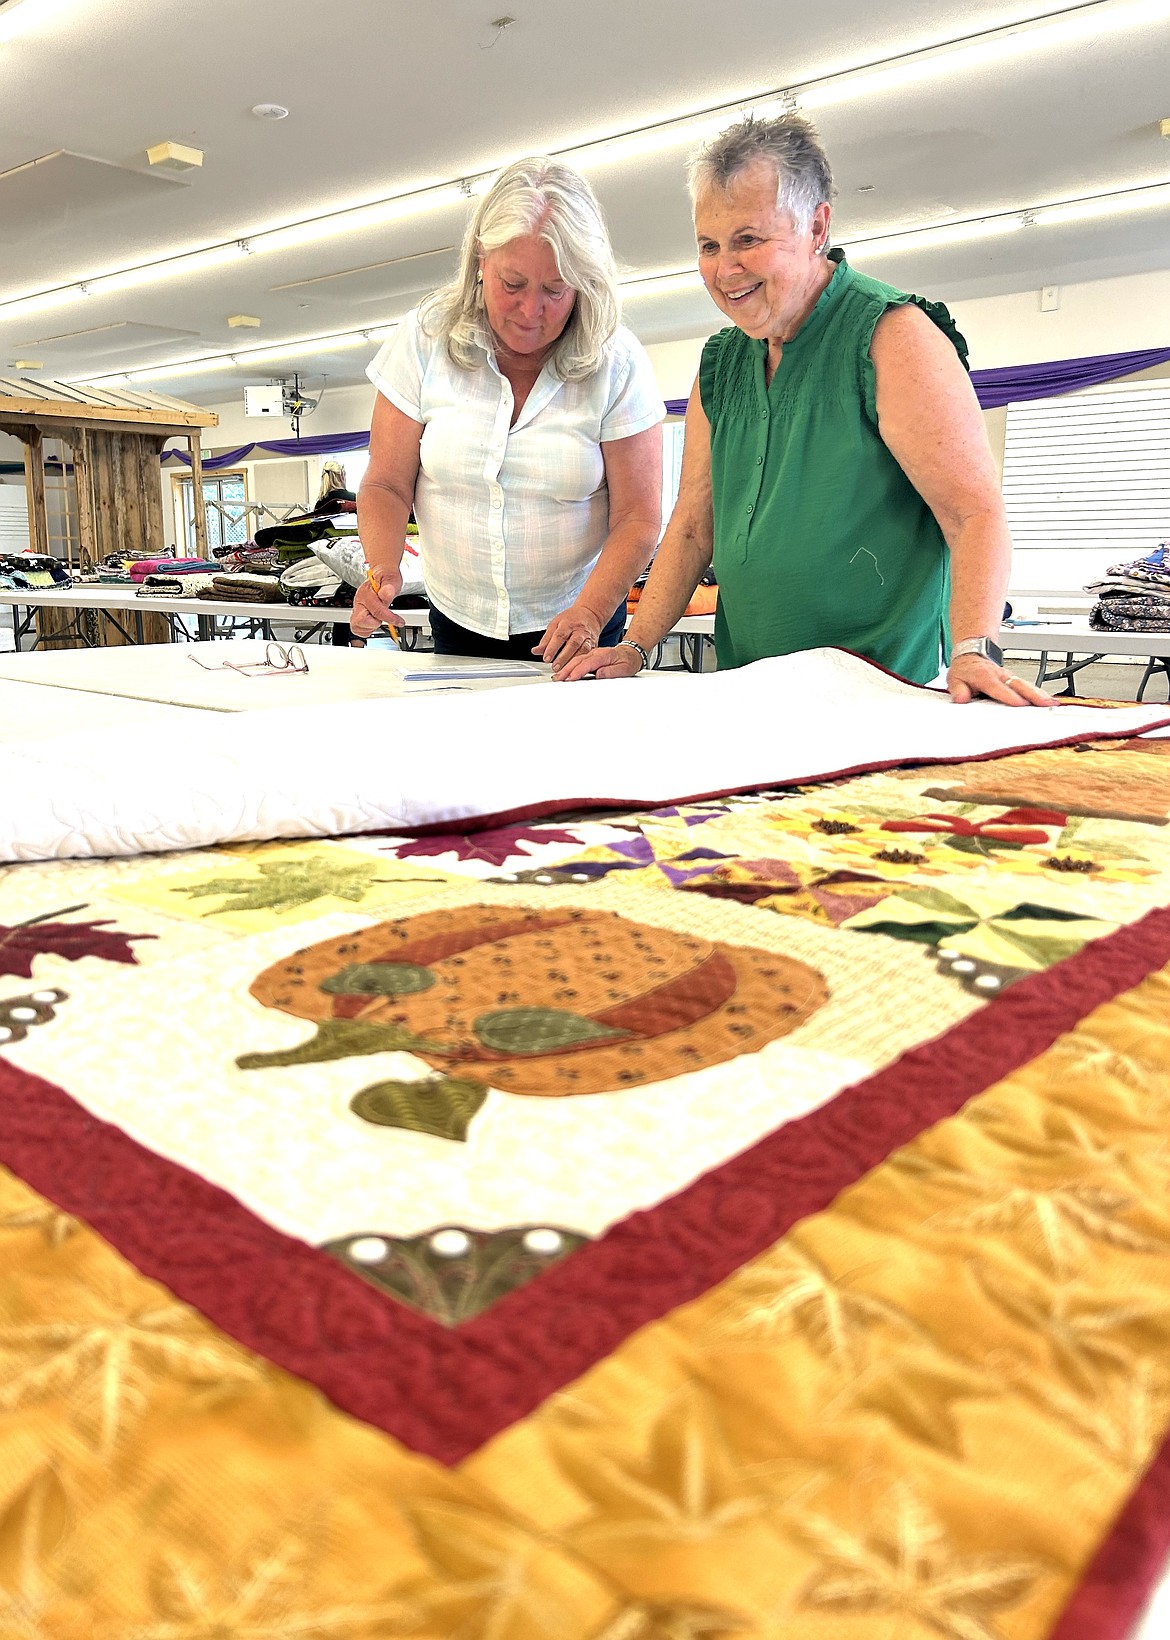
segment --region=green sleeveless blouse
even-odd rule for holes
[[[887,309],[914,301],[947,335],[966,365],[967,347],[945,307],[906,293],[852,270],[835,249],[836,271],[798,335],[786,343],[772,382],[765,388],[766,343],[731,327],[708,339],[699,371],[700,398],[710,424],[714,536],[713,568],[720,588],[714,639],[719,668],[737,667],[761,658],[827,645],[852,649],[911,681],[929,682],[939,674],[941,651],[948,646],[949,555],[937,521],[879,437],[870,344],[877,321]]]

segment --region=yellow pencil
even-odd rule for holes
[[[380,596],[380,589],[372,567],[367,566],[367,580],[376,595]],[[387,622],[385,627],[393,643],[397,646],[399,641],[393,625]]]

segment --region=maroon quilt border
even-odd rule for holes
[[[1170,1437],[1155,1456],[1143,1478],[1116,1519],[1050,1635],[1048,1640],[1125,1640],[1156,1585],[1170,1554]]]
[[[58,1206],[84,1220],[145,1274],[160,1281],[234,1338],[316,1385],[340,1407],[444,1464],[454,1465],[618,1347],[631,1333],[708,1290],[930,1126],[1045,1049],[1092,1010],[1170,962],[1170,909],[1159,909],[1045,972],[1021,981],[970,1018],[842,1093],[825,1107],[789,1123],[655,1207],[632,1215],[460,1329],[450,1330],[385,1297],[326,1254],[268,1226],[233,1197],[86,1112],[67,1092],[0,1059],[0,1160]]]

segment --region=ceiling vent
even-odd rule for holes
[[[172,141],[165,141],[146,149],[146,157],[152,169],[180,173],[203,166],[204,151]]]

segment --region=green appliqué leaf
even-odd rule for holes
[[[483,1014],[476,1019],[473,1029],[477,1038],[485,1047],[501,1053],[532,1055],[554,1052],[589,1042],[618,1039],[630,1035],[625,1031],[602,1025],[586,1017],[568,1011],[535,1007],[520,1007]]]
[[[943,916],[974,923],[979,917],[968,903],[942,890],[930,888],[913,888],[902,891],[897,897],[900,901],[933,911]]]
[[[282,911],[310,904],[316,900],[330,897],[360,903],[375,880],[366,866],[346,866],[321,858],[261,862],[257,868],[258,876],[252,874],[216,877],[195,885],[174,887],[171,892],[195,898],[222,896],[226,903],[204,914],[210,916],[233,912],[256,910]]]
[[[436,983],[436,977],[430,969],[409,963],[374,962],[348,966],[320,982],[320,989],[330,994],[353,996],[398,996],[426,991]]]
[[[471,1120],[487,1098],[487,1089],[478,1083],[446,1075],[419,1081],[386,1080],[361,1090],[351,1101],[350,1108],[362,1119],[373,1124],[403,1129],[461,1142],[466,1140]]]
[[[1020,851],[1025,845],[1015,841],[990,838],[979,836],[951,836],[944,839],[944,846],[957,851],[988,857],[993,857],[996,853],[1006,851]]]
[[[241,1070],[281,1067],[322,1062],[382,1052],[401,1051],[445,1055],[454,1051],[449,1045],[428,1041],[399,1026],[356,1020],[327,1020],[318,1022],[316,1035],[308,1041],[288,1049],[245,1054],[238,1057],[236,1063]]]
[[[907,923],[894,921],[870,922],[860,926],[857,931],[868,934],[881,934],[897,939],[933,946],[964,933],[977,926],[976,921],[968,921],[948,923],[938,922]]]
[[[996,923],[1016,921],[1075,922],[1087,922],[1096,920],[1086,918],[1083,913],[1052,907],[1048,907],[1029,902],[1022,902],[1009,910],[998,914],[994,919]]]

